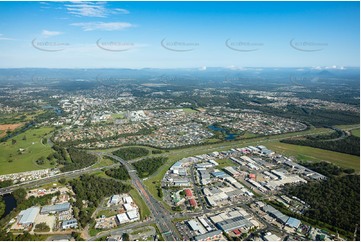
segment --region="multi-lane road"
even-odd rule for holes
[[[160,202],[159,202],[146,190],[142,181],[138,176],[133,165],[116,156],[108,153],[98,152],[95,154],[106,156],[114,159],[120,162],[127,170],[131,178],[131,181],[133,185],[138,191],[149,208],[150,208],[152,216],[156,223],[158,228],[162,234],[165,240],[170,241],[180,240],[181,236],[180,236],[178,231],[173,224],[170,218],[169,213]]]
[[[91,167],[85,168],[78,170],[61,173],[56,175],[32,181],[29,181],[17,184],[4,188],[0,188],[0,195],[3,195],[11,193],[15,190],[20,188],[24,188],[26,189],[36,187],[54,182],[60,179],[61,178],[74,178],[80,176],[80,175],[93,172],[98,171],[105,168],[112,168],[117,167],[120,165],[118,164],[112,164],[114,165],[105,166],[94,168]]]

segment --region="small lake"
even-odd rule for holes
[[[15,199],[13,195],[11,194],[7,194],[3,196],[3,200],[5,203],[5,211],[3,215],[0,219],[5,217],[7,215],[14,209],[16,208],[17,204]]]
[[[225,140],[234,140],[237,136],[237,134],[230,133],[229,130],[228,130],[224,128],[212,125],[211,125],[209,126],[208,127],[208,128],[214,131],[219,131],[225,133]]]

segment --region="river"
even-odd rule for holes
[[[3,200],[5,203],[5,211],[3,215],[0,219],[4,218],[7,215],[14,209],[16,208],[17,204],[15,199],[13,195],[11,194],[7,194],[3,196]]]

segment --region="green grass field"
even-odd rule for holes
[[[360,170],[360,157],[352,155],[337,152],[310,147],[282,143],[277,141],[273,141],[268,143],[267,142],[263,143],[266,147],[278,153],[284,154],[289,156],[293,156],[299,160],[306,161],[328,161],[332,163],[341,167],[346,167],[355,169],[358,173]]]
[[[118,213],[119,212],[115,209],[116,210],[112,209],[105,209],[107,210],[102,210],[98,212],[96,216],[99,217],[101,217],[103,215],[106,217],[116,216]]]
[[[228,158],[224,159],[216,160],[216,161],[219,165],[218,164],[217,168],[223,168],[229,166],[236,166],[234,165],[236,164],[229,159]]]
[[[195,113],[199,111],[195,110],[194,110],[190,108],[185,108],[183,109],[184,113]]]
[[[360,129],[355,129],[351,131],[352,135],[357,136],[355,137],[360,137]]]
[[[124,119],[124,114],[117,113],[113,113],[112,115],[111,113],[111,117],[114,119]]]
[[[54,152],[48,144],[42,144],[42,138],[54,130],[53,128],[47,127],[42,127],[38,129],[34,128],[29,130],[13,138],[17,142],[14,144],[12,144],[12,138],[5,142],[0,143],[0,175],[5,174],[21,172],[35,170],[44,169],[48,168],[53,167],[48,160],[42,165],[38,165],[35,161],[42,157],[46,158],[50,154]],[[20,153],[20,149],[24,149],[24,151]],[[26,137],[26,140],[23,140],[24,136]]]
[[[93,168],[95,168],[107,166],[115,164],[115,162],[108,158],[104,158],[104,156],[100,161],[93,166]]]
[[[141,196],[139,194],[135,189],[131,189],[131,191],[129,192],[131,196],[139,208],[141,220],[142,220],[147,217],[149,217],[151,213],[148,207],[145,203]]]

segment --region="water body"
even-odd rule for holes
[[[52,110],[50,109],[54,110],[55,113],[59,116],[61,116],[63,111],[62,110],[60,107],[56,107],[49,105],[46,105],[42,106],[42,108]]]
[[[7,194],[3,196],[3,200],[5,203],[5,211],[3,215],[0,219],[4,218],[7,215],[14,209],[16,208],[17,204],[15,199],[13,195],[11,194]]]
[[[225,140],[234,140],[237,136],[237,134],[231,133],[230,132],[230,131],[224,128],[212,125],[208,126],[208,128],[214,131],[218,131],[224,133],[225,133]]]

